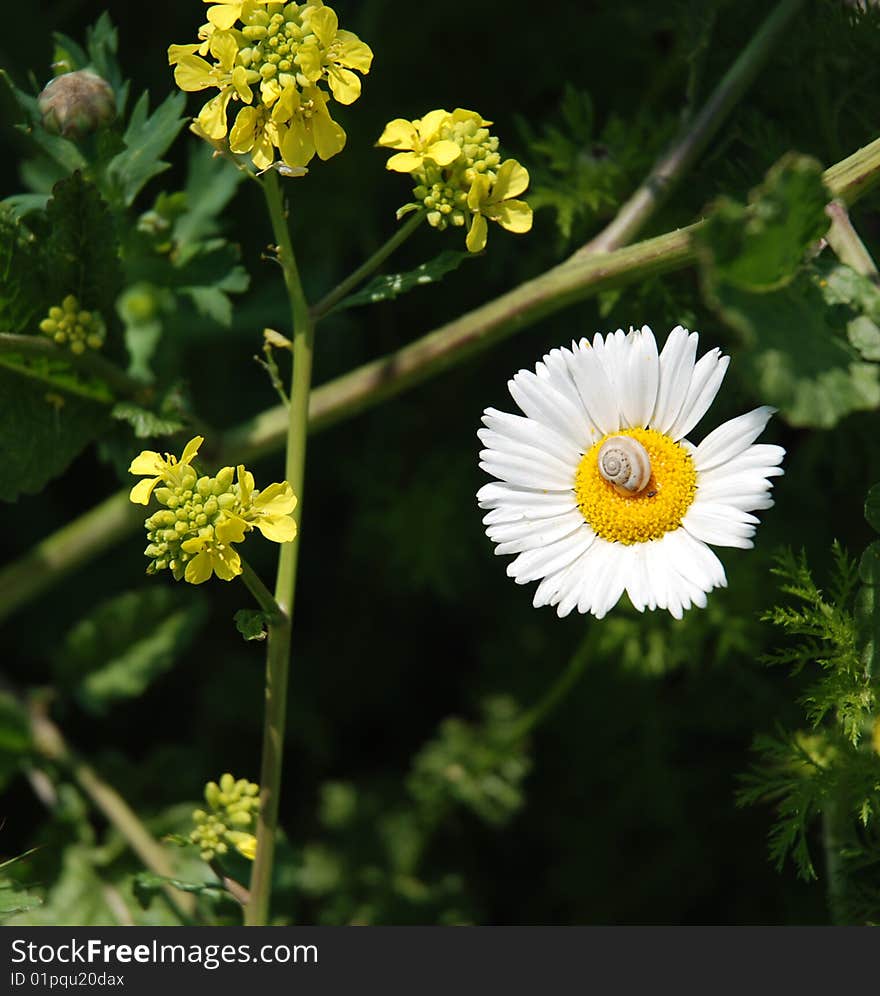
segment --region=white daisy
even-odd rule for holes
[[[480,453],[480,467],[498,480],[482,487],[477,495],[479,506],[490,510],[483,520],[498,555],[517,554],[506,571],[519,585],[538,580],[534,606],[555,605],[561,618],[575,609],[602,618],[626,592],[636,610],[665,608],[677,619],[692,605],[705,606],[708,592],[727,583],[724,568],[709,545],[750,548],[758,519],[750,512],[772,506],[770,478],[781,475],[782,446],[754,443],[775,409],[765,406],[722,424],[695,446],[685,438],[707,411],[719,390],[730,359],[715,348],[696,361],[698,335],[678,326],[670,334],[659,356],[653,332],[646,325],[641,331],[617,332],[550,351],[532,372],[521,370],[507,385],[523,416],[487,408],[478,435],[485,447]]]

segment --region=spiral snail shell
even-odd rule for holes
[[[598,467],[600,475],[611,484],[619,494],[628,497],[636,496],[647,487],[651,477],[651,465],[648,453],[644,446],[634,438],[619,435],[610,437],[601,445],[598,455]]]

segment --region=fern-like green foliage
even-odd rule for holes
[[[866,664],[863,642],[864,627],[858,622],[856,607],[863,601],[858,564],[836,543],[832,549],[833,565],[827,589],[818,587],[803,552],[798,557],[789,550],[779,555],[774,573],[783,580],[779,588],[791,601],[770,610],[764,618],[781,628],[792,640],[765,657],[765,663],[788,665],[793,675],[810,678],[798,697],[809,728],[788,731],[780,725],[774,734],[758,736],[754,744],[760,760],[742,780],[739,804],[772,801],[776,806],[776,818],[769,835],[770,857],[779,869],[791,857],[801,877],[809,881],[818,877],[811,850],[811,836],[817,819],[821,817],[831,910],[837,922],[869,922],[880,918],[880,842],[877,830],[880,801],[880,743],[877,714],[877,678]]]

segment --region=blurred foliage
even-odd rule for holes
[[[815,855],[825,814],[834,824],[848,908],[835,918],[875,919],[876,819],[859,822],[875,759],[865,730],[856,748],[837,717],[858,726],[859,661],[873,663],[878,547],[865,555],[854,591],[823,594],[800,572],[792,598],[809,652],[794,677],[758,663],[779,650],[777,629],[760,618],[778,601],[767,550],[804,547],[813,578],[829,576],[831,540],[861,551],[873,538],[856,509],[880,473],[877,433],[878,290],[824,252],[804,263],[803,251],[819,231],[817,168],[790,152],[827,166],[875,138],[880,114],[880,10],[824,0],[803,7],[781,44],[704,156],[645,231],[648,236],[698,220],[722,194],[736,230],[775,202],[788,220],[744,247],[716,232],[726,266],[706,303],[707,273],[676,272],[575,305],[398,398],[311,441],[302,547],[275,914],[280,923],[823,923],[831,916],[823,891],[765,863],[766,809],[734,809],[735,784],[756,731],[772,730],[754,796],[811,808],[785,812],[775,854]],[[224,429],[278,403],[274,387],[254,359],[266,327],[290,331],[258,190],[184,130],[184,97],[172,94],[165,47],[194,33],[203,5],[179,3],[146,20],[130,6],[96,1],[10,7],[0,48],[0,115],[7,152],[0,162],[0,321],[4,330],[33,334],[42,315],[75,284],[108,323],[107,355],[146,389],[124,399],[73,365],[0,354],[0,491],[13,523],[0,540],[9,561],[123,485],[132,454],[204,423]],[[528,238],[497,237],[488,253],[407,295],[331,314],[321,326],[315,361],[318,384],[399,347],[538,273],[596,233],[637,185],[670,137],[695,113],[768,12],[763,2],[556,4],[550,45],[497,46],[497,4],[472,3],[466,31],[436,18],[414,30],[411,4],[370,1],[344,8],[344,20],[377,51],[361,100],[341,118],[349,137],[346,152],[288,184],[303,282],[316,301],[391,235],[400,194],[373,145],[389,118],[475,103],[520,145],[507,149],[530,169],[536,228]],[[485,406],[506,407],[505,381],[550,348],[596,330],[650,324],[660,336],[680,321],[732,354],[731,373],[702,430],[759,403],[782,409],[767,438],[788,448],[776,509],[763,514],[755,551],[723,551],[730,586],[681,622],[621,606],[602,624],[531,609],[529,593],[509,582],[483,535],[472,495],[480,485],[475,430]],[[0,910],[19,923],[179,923],[162,887],[90,805],[69,766],[36,754],[18,689],[40,690],[78,753],[129,801],[156,837],[183,835],[204,780],[225,767],[257,777],[263,694],[262,642],[235,635],[244,592],[217,583],[203,607],[156,579],[141,590],[142,537],[132,538],[81,569],[5,625],[1,644],[9,687],[0,699],[0,774],[4,781],[3,854],[22,857],[0,868]],[[53,72],[90,65],[108,79],[117,97],[118,120],[79,146],[39,127],[34,98]],[[238,923],[239,911],[192,848],[173,849],[174,876],[195,898],[200,923]],[[506,734],[552,684],[581,646],[591,661],[578,684],[526,741]],[[401,247],[382,273],[411,275],[457,245],[425,229]],[[878,196],[857,204],[851,218],[875,259],[880,255]],[[508,23],[534,24],[534,6],[517,0],[504,8]],[[76,202],[77,230],[51,212],[63,201]],[[252,567],[268,579],[270,552],[256,548]],[[802,709],[805,695],[825,717],[814,730]],[[245,880],[246,859],[233,856],[225,871]],[[492,71],[450,72],[450,51],[460,63]],[[258,637],[260,620],[238,621]]]

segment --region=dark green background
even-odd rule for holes
[[[833,537],[859,552],[870,538],[859,509],[867,488],[880,477],[875,415],[858,415],[829,431],[793,430],[776,419],[765,436],[789,449],[775,508],[763,514],[755,551],[721,551],[731,585],[680,623],[618,607],[611,617],[631,620],[623,643],[597,654],[575,690],[535,734],[525,808],[502,830],[461,812],[436,836],[425,863],[429,878],[456,870],[466,879],[467,916],[485,923],[827,923],[823,889],[768,867],[765,838],[771,811],[735,808],[736,777],[748,767],[753,735],[800,720],[795,682],[759,664],[777,636],[759,617],[778,597],[767,569],[777,545],[805,546],[821,575]],[[297,842],[318,838],[317,787],[328,779],[351,780],[393,806],[401,797],[410,758],[450,713],[474,718],[482,697],[503,691],[525,706],[539,699],[596,621],[530,608],[531,590],[513,585],[484,535],[473,495],[482,483],[475,434],[483,407],[513,408],[504,384],[513,373],[576,336],[648,323],[661,338],[680,320],[701,331],[701,348],[719,345],[734,356],[727,382],[697,438],[720,421],[763,402],[738,373],[739,342],[701,302],[696,275],[689,270],[624,292],[604,319],[593,300],[568,308],[475,359],[315,438],[309,452],[282,815],[288,837]],[[703,38],[693,84],[700,103],[769,10],[764,2],[710,4],[696,21],[690,3],[472,3],[423,9],[402,0],[336,4],[341,22],[371,44],[376,59],[359,103],[340,111],[349,147],[295,188],[293,231],[307,292],[318,297],[393,231],[395,208],[409,197],[406,180],[384,171],[385,153],[372,147],[386,120],[439,107],[471,106],[493,121],[506,151],[533,167],[516,115],[538,130],[557,119],[564,84],[591,92],[599,131],[613,114],[628,123],[647,115],[665,135],[686,111],[690,58]],[[211,619],[183,660],[144,695],[97,720],[63,702],[55,712],[71,741],[144,813],[197,797],[203,782],[225,770],[257,778],[263,673],[260,647],[237,639],[229,618],[247,602],[236,585],[211,584]],[[831,164],[875,137],[880,115],[876,39],[847,27],[842,4],[808,4],[730,121],[651,229],[657,232],[692,221],[719,191],[743,196],[783,152],[793,148]],[[491,230],[487,255],[400,301],[348,312],[319,329],[317,384],[401,345],[545,269],[563,255],[551,212],[543,211],[528,237]],[[242,189],[225,221],[254,280],[229,331],[195,327],[185,342],[193,393],[204,419],[222,429],[276,402],[261,370],[251,361],[263,325],[286,326],[278,274],[259,257],[270,236],[256,189]],[[77,36],[106,7],[120,29],[122,67],[158,102],[171,87],[165,47],[194,38],[202,3],[71,3],[12,4],[3,14],[0,61],[22,83],[29,68],[46,80],[53,29]],[[105,596],[143,583],[142,542],[136,537],[84,567],[4,626],[0,653],[10,676],[21,686],[51,682],[48,660],[68,626]],[[6,561],[119,487],[115,473],[89,450],[42,494],[6,507],[0,545]],[[10,785],[2,805],[4,854],[48,840],[41,873],[51,877],[65,831],[49,829],[40,805],[21,778]],[[402,270],[458,244],[460,235],[424,229],[394,259]],[[18,191],[12,106],[3,101],[0,196]],[[879,249],[877,199],[860,206],[855,219],[869,246]],[[174,170],[145,191],[144,209],[166,179],[180,180],[188,134],[174,148]],[[256,541],[247,555],[268,580],[275,551]],[[280,455],[254,468],[259,482],[282,477]],[[661,673],[647,673],[649,639],[665,647]],[[321,914],[307,902],[295,915],[306,921]]]

